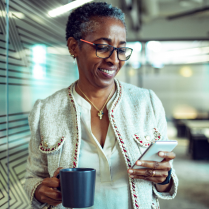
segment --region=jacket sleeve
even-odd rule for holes
[[[163,106],[161,102],[154,92],[151,89],[150,92],[150,97],[154,113],[157,125],[157,128],[160,134],[161,134],[162,140],[169,140],[167,136],[167,124],[166,120],[165,113]],[[169,192],[158,192],[154,184],[153,185],[153,190],[157,197],[164,199],[172,199],[176,196],[177,192],[178,184],[178,179],[175,173],[175,171],[173,167],[173,161],[170,161],[170,162],[172,169],[171,177],[173,180],[173,184]]]
[[[29,144],[29,155],[27,160],[26,171],[25,181],[24,188],[31,202],[32,208],[42,208],[46,206],[48,204],[43,204],[36,200],[34,196],[35,191],[38,186],[39,185],[40,185],[43,179],[49,177],[47,165],[47,156],[39,151],[40,137],[40,129],[39,125],[40,111],[42,105],[42,101],[41,100],[37,100],[32,110],[29,115],[28,120],[29,118],[29,124],[31,132],[31,138]]]

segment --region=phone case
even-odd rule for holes
[[[176,141],[157,141],[153,143],[144,151],[144,152],[140,157],[138,160],[142,160],[153,161],[161,162],[163,159],[163,158],[158,156],[158,152],[162,151],[166,151],[170,152],[177,146],[178,142]],[[133,167],[133,169],[141,169],[146,167],[139,166],[135,164]]]

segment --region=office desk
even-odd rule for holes
[[[187,136],[189,139],[189,153],[191,153],[193,159],[198,160],[209,160],[209,121],[207,120],[184,120],[184,123],[187,128]]]

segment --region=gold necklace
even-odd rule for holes
[[[77,85],[79,89],[85,97],[94,107],[98,112],[98,116],[100,119],[101,120],[104,113],[103,114],[103,110],[110,98],[112,92],[114,88],[114,84],[113,87],[106,101],[100,111],[90,100],[80,88],[77,82]]]

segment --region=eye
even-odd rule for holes
[[[119,48],[118,51],[119,54],[125,54],[126,52],[126,48]]]
[[[97,51],[101,52],[105,52],[109,51],[109,46],[105,44],[100,44],[102,45],[97,45]]]

